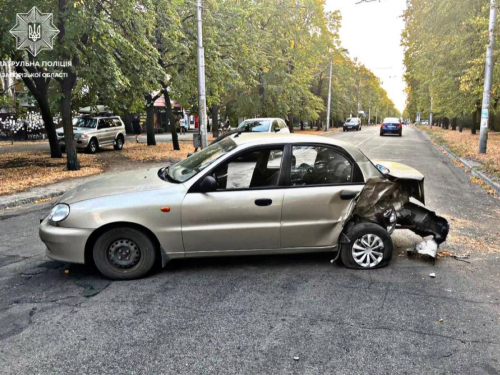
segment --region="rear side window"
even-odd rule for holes
[[[122,124],[120,120],[118,119],[112,119],[112,121],[115,127],[119,127],[123,125]]]
[[[352,182],[352,176],[353,166],[349,160],[343,155],[337,151],[329,147],[313,146],[292,146],[291,186],[309,186],[331,184],[339,184]]]

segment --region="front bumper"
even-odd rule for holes
[[[52,225],[46,217],[39,226],[39,236],[42,241],[47,246],[46,255],[50,258],[59,261],[83,264],[85,263],[85,245],[93,230],[91,229],[69,228]]]
[[[89,141],[89,139],[79,139],[75,138],[75,144],[76,148],[87,148]],[[59,147],[60,146],[65,146],[65,142],[63,136],[62,138],[58,138]]]

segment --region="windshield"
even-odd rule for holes
[[[359,118],[350,118],[345,121],[348,123],[357,123],[358,119]]]
[[[217,143],[211,145],[206,148],[179,162],[170,167],[168,171],[168,176],[172,179],[178,182],[184,182],[191,178],[211,164],[220,157],[237,147],[236,143],[232,140],[227,138]]]
[[[244,129],[248,126],[250,131],[255,132],[268,132],[272,121],[270,120],[244,120],[238,127],[238,129]]]
[[[77,117],[73,119],[73,126],[76,127],[91,128],[95,128],[97,123],[96,119],[87,117]]]

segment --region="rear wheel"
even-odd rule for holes
[[[156,258],[155,246],[149,237],[141,231],[134,228],[120,227],[122,228],[114,228],[102,234],[97,240],[93,249],[93,258],[96,266],[103,275],[114,280],[128,280],[140,278],[146,275],[153,268]]]
[[[98,149],[98,144],[96,139],[94,138],[92,138],[89,142],[89,143],[87,147],[87,152],[93,154],[95,154]]]
[[[389,263],[392,257],[393,247],[392,239],[386,230],[377,224],[371,223],[362,223],[356,225],[346,234],[350,241],[348,244],[342,244],[341,253],[341,258],[342,262],[347,268],[358,269],[371,269],[384,267]]]
[[[402,132],[401,133],[400,131],[399,136],[402,137]]]
[[[385,134],[382,132],[380,132],[380,136],[383,136]]]

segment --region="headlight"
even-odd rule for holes
[[[397,218],[396,212],[393,210],[390,216],[389,220],[391,224],[396,222]]]
[[[83,139],[87,139],[88,137],[88,135],[87,134],[83,134],[79,137]]]
[[[69,214],[70,212],[70,208],[68,205],[64,204],[57,204],[57,205],[53,207],[49,214],[49,219],[53,222],[60,222],[64,220]]]

